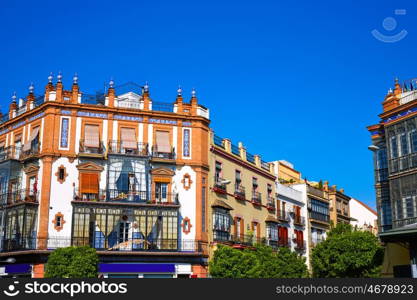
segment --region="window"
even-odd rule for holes
[[[272,188],[271,184],[267,184],[267,189],[268,197],[271,197],[272,195]]]
[[[405,132],[402,132],[400,136],[401,153],[401,156],[407,155],[409,152],[407,136]]]
[[[39,127],[34,127],[29,137],[29,139],[23,146],[23,151],[29,151],[32,149],[37,149],[39,144],[39,137],[38,139],[39,131]]]
[[[215,166],[215,182],[218,183],[221,181],[222,171],[222,166],[221,162],[216,161]]]
[[[123,243],[129,241],[129,233],[130,223],[126,222],[120,222],[119,225],[119,243]]]
[[[320,221],[329,222],[329,204],[311,197],[310,200],[311,208],[310,217]]]
[[[241,172],[239,170],[235,170],[235,183],[236,187],[240,186],[241,182]]]
[[[171,148],[169,138],[169,132],[165,131],[156,131],[156,148],[157,152],[165,153],[169,153],[171,152]]]
[[[278,241],[278,227],[277,225],[273,223],[269,223],[267,226],[267,235],[268,239],[274,241]]]
[[[99,174],[97,173],[86,173],[82,172],[81,174],[80,172],[80,191],[82,195],[82,200],[98,200],[99,186]]]
[[[85,127],[84,145],[87,147],[95,148],[99,148],[100,144],[99,131],[99,126],[97,125],[92,125],[86,124]]]
[[[282,246],[287,246],[288,244],[288,228],[283,226],[280,226],[279,229],[279,244]]]
[[[59,180],[63,181],[65,178],[65,169],[63,168],[59,168],[59,174],[58,176]]]
[[[30,176],[28,182],[29,186],[28,187],[28,195],[31,196],[36,195],[37,191],[37,183],[36,176]]]
[[[411,146],[411,151],[412,153],[417,152],[417,133],[416,129],[413,129],[409,134],[409,138]]]
[[[257,191],[258,189],[258,185],[257,178],[253,177],[252,180],[252,185],[253,191]]]
[[[166,183],[156,182],[155,185],[155,197],[156,202],[160,203],[164,203],[168,202],[168,192],[167,194],[168,188],[168,184]]]
[[[121,128],[121,147],[128,153],[133,151],[131,150],[133,150],[137,149],[137,145],[136,138],[135,129],[133,128]]]
[[[204,185],[202,188],[202,193],[201,202],[202,208],[201,206],[202,212],[201,211],[202,215],[201,214],[202,221],[202,232],[206,232],[206,188]],[[205,183],[205,178],[202,179],[204,179],[203,184]]]
[[[183,156],[188,158],[188,157],[192,156],[190,154],[190,128],[189,130],[188,128],[183,130]]]
[[[397,158],[398,156],[398,147],[397,138],[395,135],[391,137],[391,158]]]
[[[214,210],[213,221],[214,233],[213,231],[214,236],[214,240],[227,241],[229,240],[230,234],[230,217],[229,212],[225,209],[219,208],[215,208]]]
[[[60,147],[63,148],[68,148],[69,146],[68,138],[69,134],[69,118],[62,118],[61,121],[61,130],[60,143]]]

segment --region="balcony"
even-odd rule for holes
[[[409,218],[395,220],[394,219],[392,223],[393,227],[393,228],[397,228],[402,227],[406,225],[413,224],[417,223],[417,217],[411,217]]]
[[[274,197],[268,196],[267,199],[267,204],[266,206],[269,211],[275,211],[276,207],[275,201],[276,202]]]
[[[320,212],[311,211],[310,214],[310,219],[321,222],[328,223],[330,222],[330,216],[326,214],[318,213]]]
[[[38,156],[40,152],[40,145],[38,142],[37,144],[33,144],[31,148],[28,150],[22,150],[20,153],[20,158],[21,160],[25,160],[38,157]]]
[[[307,193],[308,193],[314,196],[324,199],[328,200],[328,197],[326,192],[318,188],[317,188],[307,185]]]
[[[227,190],[226,185],[227,180],[224,179],[219,177],[215,176],[214,181],[213,191],[220,194],[227,194]]]
[[[9,252],[27,250],[33,250],[37,249],[37,244],[36,233],[34,233],[33,236],[29,236],[8,238],[3,238],[0,242],[0,252]]]
[[[143,143],[127,142],[127,144],[125,144],[121,141],[109,141],[108,148],[108,153],[111,154],[123,155],[132,156],[139,156],[144,157],[149,156],[149,152],[148,145],[147,143]]]
[[[234,197],[239,200],[245,200],[245,187],[240,184],[235,184],[235,188]]]
[[[18,147],[14,146],[10,146],[5,148],[0,151],[0,162],[5,161],[10,159],[19,160],[22,151],[20,146]]]
[[[306,241],[304,240],[300,240],[302,241],[296,241],[295,246],[295,250],[297,250],[301,251],[306,249]]]
[[[294,218],[294,224],[300,226],[305,226],[305,217],[301,216],[299,216],[295,215]]]
[[[164,162],[168,161],[170,162],[174,160],[175,160],[176,156],[174,147],[171,147],[171,151],[169,152],[164,152],[158,151],[156,146],[152,146],[152,148],[151,157],[153,161]]]
[[[87,142],[83,139],[80,140],[79,149],[79,156],[86,157],[95,157],[100,158],[104,157],[105,148],[102,142],[99,142],[99,145],[96,147],[87,146],[92,143],[85,143]]]
[[[96,202],[117,203],[127,203],[157,205],[179,205],[179,198],[177,193],[150,193],[146,191],[123,191],[115,189],[100,190],[95,193],[80,193],[78,188],[76,189],[74,199],[76,201]]]
[[[234,243],[232,244],[247,246],[252,246],[256,244],[265,244],[265,240],[264,238],[256,237],[252,235],[248,235],[242,234],[240,235],[231,235],[230,238],[230,242]]]
[[[262,204],[262,197],[260,192],[254,191],[253,190],[252,195],[251,201],[253,205],[257,206],[261,206]]]
[[[289,222],[290,220],[290,216],[288,211],[280,210],[278,210],[277,213],[277,217],[279,221],[284,222]]]
[[[0,195],[0,204],[7,205],[12,205],[24,203],[37,203],[38,201],[38,193],[32,189],[18,189],[20,190],[13,191],[6,193]]]
[[[63,247],[74,246],[89,246],[96,249],[98,251],[109,251],[120,252],[129,251],[133,252],[137,251],[148,252],[176,252],[199,253],[207,253],[207,243],[201,241],[193,240],[164,239],[147,237],[129,238],[121,240],[114,240],[104,237],[96,237],[92,238],[64,237],[53,237],[45,238],[27,237],[21,238],[3,239],[0,243],[2,246],[0,249],[1,252],[8,252],[26,250],[32,250],[41,249],[52,250]]]

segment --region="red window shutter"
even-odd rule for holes
[[[80,185],[81,189],[81,193],[86,193],[97,194],[99,189],[99,184],[98,175],[100,174],[94,173],[80,173],[80,181],[81,181]]]

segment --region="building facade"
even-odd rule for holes
[[[0,127],[0,152],[1,250],[0,257],[14,256],[17,260],[15,267],[30,271],[34,277],[42,277],[47,256],[54,249],[59,247],[88,245],[97,249],[100,259],[99,271],[101,276],[158,277],[205,277],[207,273],[208,237],[205,231],[207,204],[209,165],[208,149],[209,135],[209,111],[199,104],[194,90],[189,104],[184,102],[180,88],[173,103],[162,103],[152,100],[148,85],[142,86],[131,84],[115,87],[112,80],[107,90],[92,95],[81,92],[76,75],[70,90],[64,90],[61,74],[55,85],[51,75],[43,95],[36,97],[32,85],[26,100],[13,97],[8,116],[2,116]]]
[[[371,135],[372,144],[368,147],[374,154],[375,183],[378,217],[379,237],[386,246],[385,257],[383,272],[386,276],[402,276],[417,277],[417,148],[417,105],[416,80],[407,80],[402,87],[397,78],[393,89],[389,90],[382,104],[383,110],[379,117],[379,123],[367,127]]]
[[[351,225],[358,229],[365,231],[368,231],[376,235],[377,235],[378,231],[377,218],[377,212],[361,201],[353,198],[349,202],[349,207],[351,215],[356,216],[351,218]]]

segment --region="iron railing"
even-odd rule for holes
[[[267,208],[270,210],[275,210],[276,206],[275,202],[276,202],[274,197],[268,196],[267,199]]]
[[[295,215],[294,219],[294,223],[295,225],[304,226],[305,224],[305,217],[297,215]]]
[[[251,154],[247,152],[246,155],[246,160],[251,163],[255,164],[255,159],[254,155]]]
[[[9,252],[25,250],[52,250],[64,247],[73,246],[89,246],[99,251],[124,251],[165,252],[178,252],[203,253],[207,253],[207,242],[196,240],[189,240],[169,239],[146,237],[138,233],[136,237],[131,237],[124,239],[106,237],[102,235],[98,236],[84,237],[58,237],[38,238],[35,233],[33,237],[23,237],[3,238],[2,243],[1,252]]]
[[[409,218],[401,219],[397,220],[393,220],[392,222],[393,228],[396,228],[411,224],[413,224],[417,223],[417,217],[411,217]]]
[[[148,145],[147,143],[142,143],[128,142],[127,146],[126,147],[122,141],[118,141],[112,140],[114,141],[109,141],[108,148],[108,153],[111,154],[131,155],[134,156],[149,156],[149,152]]]
[[[20,159],[20,156],[22,151],[22,147],[10,146],[9,146],[1,150],[0,151],[0,162],[3,161],[10,159],[14,159],[16,160]]]
[[[105,150],[102,142],[100,141],[98,147],[90,147],[85,145],[85,140],[81,138],[79,148],[79,153],[86,154],[96,154],[103,155]]]
[[[159,102],[152,101],[152,110],[155,111],[170,112],[174,112],[174,105],[173,103],[169,103]]]
[[[235,189],[234,194],[236,198],[241,199],[245,199],[246,195],[245,197],[245,187],[240,184],[236,183],[235,185]]]
[[[37,144],[32,144],[31,148],[28,150],[22,150],[20,154],[20,159],[26,159],[31,158],[38,155],[40,152],[40,143],[35,143]]]
[[[223,138],[220,137],[216,135],[214,135],[213,140],[215,145],[218,146],[222,148],[224,148]]]
[[[156,146],[152,146],[152,152],[151,154],[152,158],[165,159],[171,160],[175,159],[176,155],[175,152],[175,148],[173,147],[171,147],[171,151],[169,152],[164,152],[158,151],[157,147]]]
[[[231,148],[232,153],[238,156],[240,156],[240,151],[239,147],[233,144],[232,143]]]
[[[306,249],[306,241],[304,240],[299,240],[297,241],[296,241],[295,245],[295,249],[298,250],[302,250]]]
[[[226,193],[227,191],[226,183],[224,183],[225,181],[225,179],[215,176],[214,179],[214,188],[216,192],[221,192]]]
[[[277,217],[279,221],[284,222],[289,222],[290,220],[290,215],[288,211],[282,210],[278,210],[277,213]]]
[[[260,192],[254,191],[253,190],[252,195],[251,202],[256,205],[262,205],[262,196]]]
[[[6,193],[0,194],[0,204],[5,205],[10,205],[24,203],[37,203],[38,201],[38,191],[33,189],[19,189],[14,191],[10,191]]]
[[[313,211],[311,211],[310,214],[310,218],[314,220],[325,222],[329,223],[330,221],[330,216],[326,214],[321,213]]]

